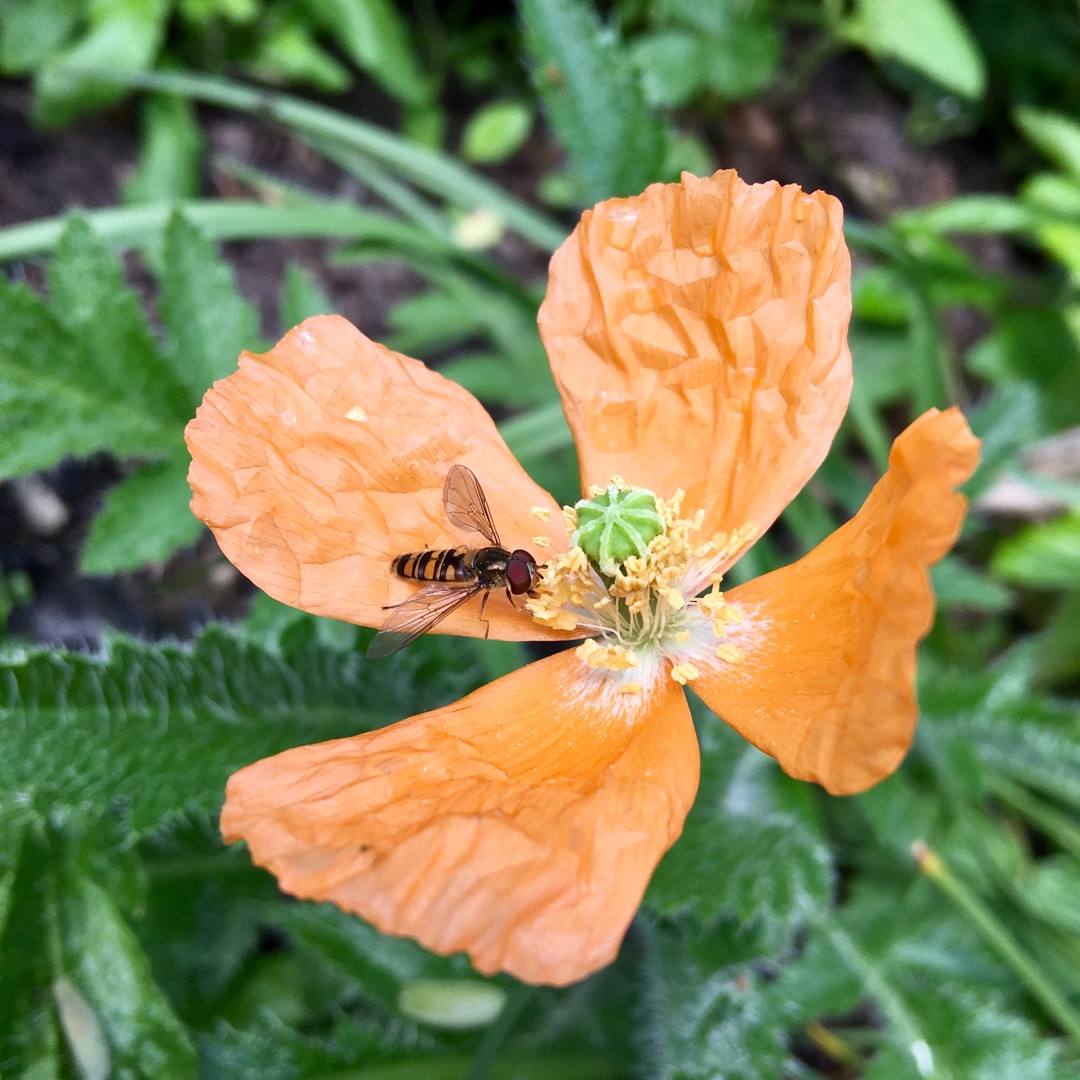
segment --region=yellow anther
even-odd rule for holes
[[[722,643],[716,647],[715,654],[718,658],[728,663],[737,664],[745,659],[745,653],[739,648],[729,643]]]
[[[700,677],[700,672],[694,664],[688,661],[677,665],[671,670],[671,678],[681,685],[685,685],[689,682]]]
[[[639,682],[629,682],[621,685],[619,692],[623,694],[640,695],[642,692],[642,684]]]
[[[583,662],[592,667],[616,671],[625,670],[638,666],[638,659],[633,651],[622,646],[616,645],[601,645],[594,639],[589,638],[577,648],[576,654]]]
[[[690,631],[686,630],[674,633],[673,637],[676,642],[685,642],[692,636]]]
[[[576,509],[572,506],[563,506],[561,510],[564,526],[567,536],[569,536],[577,529],[577,516]]]
[[[552,513],[551,509],[544,507],[535,506],[531,508],[531,514],[543,522],[547,522],[550,518]]]
[[[681,592],[676,588],[669,588],[665,595],[668,605],[674,610],[680,610],[685,606],[686,602]]]
[[[543,548],[550,547],[551,541],[547,536],[539,535],[532,538],[532,542],[536,547]]]

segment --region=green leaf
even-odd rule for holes
[[[702,776],[698,794],[681,836],[658,867],[647,893],[646,904],[663,914],[686,908],[704,923],[725,912],[759,930],[764,947],[776,953],[790,946],[791,934],[811,916],[829,905],[833,886],[830,854],[810,822],[804,791],[781,775],[772,761],[715,721],[701,728]]]
[[[603,27],[593,7],[583,0],[522,0],[519,5],[534,78],[552,127],[568,153],[584,203],[589,204],[612,197],[637,194],[660,177],[665,153],[664,129],[648,112],[638,74],[613,30]]]
[[[253,309],[237,292],[231,268],[220,259],[214,245],[179,212],[172,216],[166,229],[160,307],[172,344],[170,357],[178,376],[188,388],[193,402],[198,402],[212,382],[234,372],[240,351],[256,343],[256,319]]]
[[[315,620],[300,615],[276,655],[212,627],[191,647],[142,645],[116,640],[102,659],[44,649],[11,654],[0,666],[0,727],[6,752],[0,761],[0,797],[16,797],[42,810],[90,815],[125,799],[131,829],[140,836],[187,810],[212,811],[220,802],[228,774],[251,761],[301,743],[351,734],[451,700],[475,686],[483,673],[468,643],[425,640],[392,661],[369,663],[354,649],[344,652],[313,640]]]
[[[1033,588],[1050,589],[1059,588],[1080,589],[1080,512],[1071,512],[1050,523],[1032,525],[1001,544],[992,561],[993,572],[1004,578]]]
[[[366,997],[393,1013],[397,1012],[401,993],[406,986],[417,980],[442,980],[458,978],[470,972],[468,966],[432,954],[411,940],[384,935],[356,916],[341,911],[332,905],[295,904],[274,913],[275,919],[288,934],[362,987]]]
[[[335,313],[336,309],[315,279],[297,264],[291,263],[286,267],[281,306],[281,319],[283,326],[287,328],[297,325],[313,315]]]
[[[902,211],[893,215],[891,226],[906,234],[928,232],[940,235],[959,233],[982,235],[994,235],[1020,232],[1031,228],[1035,222],[1034,214],[1019,200],[1010,196],[976,194],[961,196],[923,208]]]
[[[423,70],[410,42],[408,26],[395,5],[388,0],[304,0],[304,5],[315,24],[336,39],[356,65],[371,76],[389,93],[405,105],[424,106],[433,100],[432,80]]]
[[[636,38],[630,48],[633,61],[640,71],[643,91],[648,102],[652,107],[669,108],[686,104],[699,93],[704,82],[709,56],[707,40],[701,35],[679,30],[663,30],[653,34],[645,34]]]
[[[1080,181],[1080,123],[1068,115],[1041,110],[1028,106],[1020,106],[1015,110],[1014,117],[1023,134],[1040,150],[1076,181]]]
[[[655,928],[641,924],[646,948],[637,975],[642,994],[632,1038],[639,1051],[636,1074],[654,1080],[751,1080],[784,1075],[788,1057],[782,1017],[762,992],[762,981],[751,965],[757,951],[754,937],[731,920],[724,920],[705,931],[677,922],[664,922]]]
[[[191,493],[187,483],[187,461],[181,460],[148,465],[136,471],[108,493],[104,507],[94,520],[81,560],[81,568],[84,573],[94,575],[112,574],[133,569],[148,563],[162,563],[179,548],[195,543],[203,527],[188,507]]]
[[[876,56],[898,60],[960,96],[973,99],[981,98],[985,92],[987,77],[985,62],[975,40],[948,0],[906,0],[901,6],[890,0],[858,0],[856,22],[847,29],[850,35]]]
[[[190,407],[180,384],[160,358],[158,347],[147,325],[138,296],[124,284],[122,268],[82,218],[74,216],[64,230],[48,272],[52,307],[60,320],[84,345],[88,379],[92,379],[103,396],[124,400],[167,425],[185,421]]]
[[[348,70],[331,54],[319,46],[312,37],[309,25],[299,17],[286,17],[260,39],[257,49],[247,62],[246,67],[259,78],[278,83],[293,81],[309,84],[329,93],[341,93],[351,85],[352,78]]]
[[[958,608],[986,612],[1006,612],[1012,605],[1012,598],[1008,589],[983,574],[954,555],[948,555],[940,562],[931,568],[930,576],[938,606],[942,609]]]
[[[533,111],[526,105],[517,101],[495,101],[487,104],[471,116],[462,135],[461,152],[466,161],[483,164],[499,162],[513,155],[523,144],[533,125]]]
[[[1067,855],[1058,855],[1039,861],[1017,891],[1017,898],[1030,912],[1048,923],[1059,927],[1072,934],[1080,935],[1080,860]]]
[[[48,57],[63,46],[76,27],[83,6],[81,0],[11,0],[0,5],[0,71],[7,75],[18,75],[31,73],[42,65]]]
[[[86,877],[63,875],[58,883],[58,906],[64,952],[69,976],[95,1011],[105,1031],[117,1076],[152,1080],[184,1080],[195,1075],[195,1054],[186,1032],[152,978],[149,964],[133,933],[103,889]]]
[[[158,360],[133,297],[113,291],[105,266],[94,259],[76,258],[72,246],[65,244],[67,255],[53,276],[66,307],[60,318],[29,288],[0,281],[0,392],[6,405],[0,414],[0,476],[16,476],[51,467],[68,455],[83,456],[105,449],[119,456],[170,456],[181,449],[180,426],[187,407],[178,408],[177,399],[184,396],[165,365]]]
[[[167,202],[195,197],[199,194],[201,161],[204,150],[204,139],[190,103],[176,96],[152,95],[143,102],[141,110],[142,145],[136,170],[123,187],[123,201],[130,204]]]
[[[150,68],[161,44],[170,5],[168,0],[95,0],[88,5],[89,25],[87,33],[66,51],[50,58],[35,80],[35,115],[40,122],[51,125],[67,123],[82,113],[117,100],[124,93],[114,84],[104,83],[91,73],[97,71],[135,73]]]

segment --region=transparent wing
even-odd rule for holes
[[[373,659],[385,657],[401,649],[432,628],[463,604],[483,590],[483,586],[478,583],[467,585],[453,585],[441,582],[434,582],[404,602],[393,607],[386,621],[368,647],[367,657]]]
[[[502,546],[494,523],[486,497],[474,473],[465,466],[453,465],[447,474],[443,494],[445,512],[451,523],[461,528],[479,532],[491,545]]]

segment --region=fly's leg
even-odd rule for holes
[[[491,593],[489,589],[485,589],[482,595],[479,617],[485,626],[484,640],[488,640],[490,629],[490,624],[484,617],[484,613],[486,609],[487,603]]]

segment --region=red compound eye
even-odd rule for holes
[[[528,592],[532,587],[536,571],[536,564],[532,554],[522,549],[517,549],[512,552],[506,569],[507,579],[512,594],[520,594]]]

